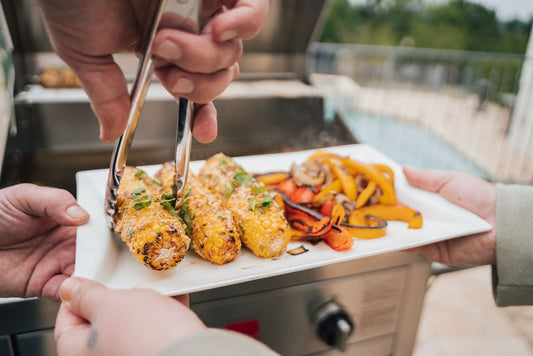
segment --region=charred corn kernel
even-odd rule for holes
[[[290,239],[290,229],[282,211],[269,194],[262,195],[254,193],[250,187],[244,186],[239,186],[235,190],[227,200],[226,205],[227,209],[231,211],[242,233],[241,237],[243,244],[257,255],[261,257],[268,258],[280,256],[286,249]]]
[[[258,256],[268,258],[280,256],[285,251],[290,240],[290,227],[285,218],[283,211],[269,193],[267,193],[264,185],[255,181],[252,176],[247,173],[230,158],[222,154],[217,154],[206,161],[205,166],[200,170],[198,178],[210,191],[223,199],[224,206],[232,213],[241,233],[241,239],[243,244]]]
[[[143,171],[132,167],[126,167],[117,194],[116,212],[114,217],[115,223],[115,230],[127,245],[134,256],[141,262],[155,270],[162,270],[174,268],[183,258],[190,244],[190,240],[185,231],[185,227],[176,213],[166,205],[158,184],[147,176]]]
[[[202,184],[206,187],[214,194],[216,194],[223,198],[229,198],[235,186],[249,184],[253,178],[245,172],[230,158],[226,156],[222,153],[218,153],[207,160],[205,165],[199,171],[198,178]]]
[[[188,201],[188,206],[193,216],[191,223],[192,232],[191,236],[194,250],[202,257],[207,260],[219,264],[224,264],[233,261],[239,254],[241,247],[241,242],[238,228],[231,213],[223,207],[222,202],[205,188],[193,180],[191,183],[191,189]]]
[[[224,264],[233,261],[239,254],[241,247],[241,242],[239,236],[239,231],[230,212],[222,206],[222,202],[217,196],[212,194],[191,174],[188,180],[189,184],[186,190],[187,192],[181,208],[181,215],[188,214],[191,219],[185,218],[190,228],[189,235],[192,241],[192,246],[195,252],[203,258],[217,264]],[[156,175],[163,185],[166,192],[171,192],[174,172],[174,167],[173,163],[166,162],[163,167]]]

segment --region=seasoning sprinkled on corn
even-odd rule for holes
[[[242,243],[257,255],[266,258],[278,257],[285,251],[290,240],[290,229],[282,210],[265,188],[263,184],[258,182],[231,159],[220,153],[208,159],[198,174],[198,180],[214,194],[219,196],[223,201],[224,205],[232,214],[240,230]]]
[[[173,268],[181,262],[190,244],[190,240],[185,231],[185,226],[179,217],[158,183],[150,178],[141,170],[131,167],[126,167],[118,190],[115,218],[115,231],[120,234],[121,238],[125,242],[136,259],[155,270],[164,270]]]
[[[224,264],[232,261],[237,258],[241,248],[241,242],[239,236],[239,232],[232,215],[228,210],[224,208],[222,202],[218,196],[211,193],[190,173],[183,204],[180,209],[179,213],[188,225],[188,233],[191,239],[193,250],[203,258],[217,264]],[[165,192],[171,192],[172,188],[174,173],[174,163],[166,162],[156,176],[162,182]]]

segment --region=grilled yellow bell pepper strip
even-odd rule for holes
[[[387,226],[387,222],[384,220],[370,215],[354,218],[350,216],[348,224],[344,223],[341,224],[341,227],[349,231],[352,236],[356,238],[363,239],[372,239],[381,237],[386,235]]]
[[[384,173],[389,176],[388,177],[389,181],[391,181],[391,183],[394,183],[394,177],[395,179],[394,172],[389,166],[388,166],[384,164],[380,164],[374,163],[376,164],[372,164],[373,166],[383,173]]]
[[[408,223],[408,227],[414,229],[421,228],[423,223],[423,218],[419,211],[401,204],[392,205],[376,204],[378,205],[367,206],[353,211],[349,218],[350,224],[359,222],[368,215],[371,215],[386,220],[393,220],[402,221]]]
[[[379,202],[383,204],[395,204],[396,202],[394,187],[390,180],[384,175],[375,167],[373,165],[364,163],[347,158],[342,161],[343,166],[353,175],[362,174],[370,181],[375,181],[377,185],[381,188],[383,194],[379,198]]]
[[[262,174],[256,177],[255,177],[257,182],[260,182],[266,185],[269,185],[278,184],[287,179],[290,178],[290,174],[287,172],[273,172],[275,173],[270,173]]]
[[[330,193],[337,193],[341,192],[342,188],[342,187],[341,183],[339,179],[335,179],[333,182],[326,186],[322,188],[318,194],[314,197],[313,201],[316,202],[321,202],[327,198]]]
[[[340,180],[343,192],[350,200],[355,201],[357,198],[357,187],[354,179],[348,172],[340,163],[338,160],[334,160],[329,158],[324,159],[324,161],[330,168],[336,177]]]
[[[308,160],[318,159],[321,161],[322,161],[327,158],[332,158],[340,161],[344,158],[337,154],[325,151],[317,151],[308,158]]]
[[[357,198],[356,203],[356,209],[363,207],[368,201],[373,194],[375,193],[377,186],[377,185],[375,181],[369,181],[367,187],[361,192]]]

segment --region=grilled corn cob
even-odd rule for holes
[[[185,231],[185,227],[162,191],[161,187],[141,170],[131,167],[126,167],[118,190],[115,217],[115,231],[120,234],[121,238],[128,246],[133,255],[141,262],[155,270],[162,270],[174,268],[183,258],[190,244],[190,240]]]
[[[264,185],[257,182],[231,159],[220,153],[207,160],[205,165],[199,172],[198,179],[214,194],[218,195],[223,201],[225,206],[232,214],[241,232],[241,239],[243,244],[258,256],[266,258],[278,257],[285,251],[290,240],[290,229],[282,211],[271,195],[267,193]]]
[[[182,214],[190,217],[190,220],[186,218],[184,219],[188,224],[190,228],[189,235],[192,241],[192,246],[195,252],[203,258],[217,264],[224,264],[233,261],[239,254],[241,247],[238,229],[230,212],[222,206],[222,203],[218,197],[212,194],[204,187],[200,183],[192,174],[190,174],[188,187],[186,189],[186,195],[181,209]],[[167,162],[163,166],[161,170],[156,174],[156,178],[160,180],[166,192],[172,192],[173,179],[174,173],[174,163]]]

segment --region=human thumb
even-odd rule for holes
[[[72,225],[77,226],[86,223],[89,219],[89,214],[82,208],[78,204],[75,198],[68,191],[61,189],[49,187],[45,187],[25,183],[5,188],[4,194],[7,199],[15,208],[29,215],[36,217],[44,217],[49,218],[62,225],[70,226]]]
[[[404,166],[403,171],[408,182],[408,183],[417,188],[428,191],[437,193],[454,177],[455,173],[451,171],[422,169],[420,169],[408,166]]]
[[[404,167],[404,173],[408,182],[415,187],[431,192],[437,193],[450,202],[477,214],[482,217],[492,216],[494,214],[495,198],[496,195],[495,186],[484,180],[468,174],[460,172],[441,170],[433,170],[417,169],[410,167]]]
[[[102,305],[102,301],[106,299],[106,295],[111,292],[111,291],[99,283],[89,280],[76,277],[72,277],[65,280],[60,286],[59,295],[65,306],[69,309],[71,313],[84,319],[90,322],[98,310],[98,307]]]

